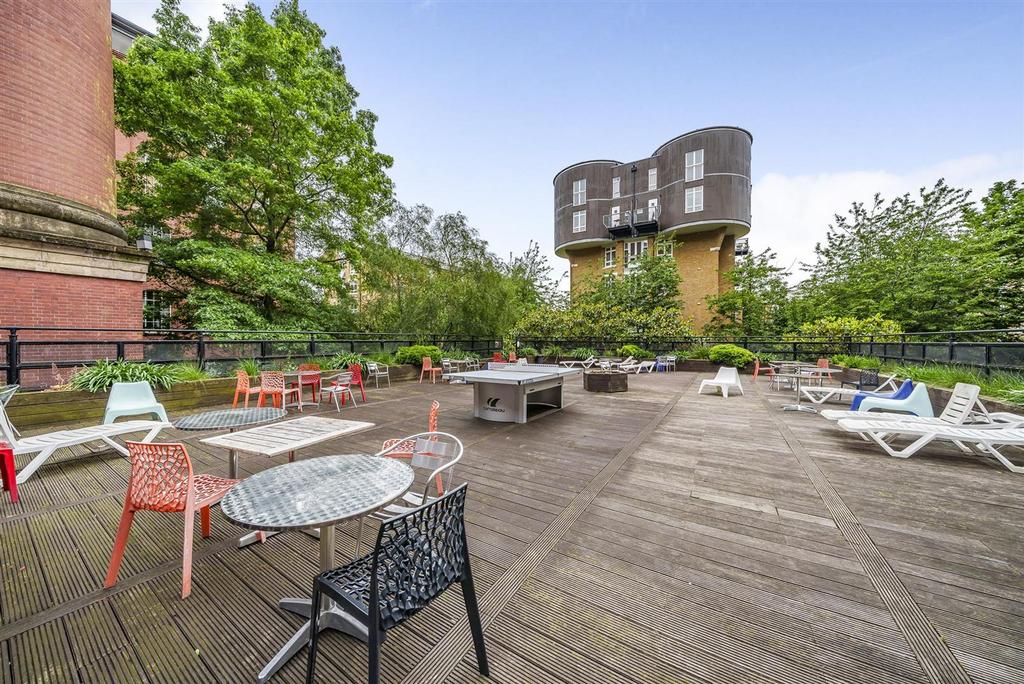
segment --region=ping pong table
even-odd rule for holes
[[[560,409],[563,405],[563,387],[565,378],[583,373],[581,368],[567,368],[556,365],[532,364],[518,364],[490,362],[487,370],[470,371],[451,374],[453,378],[457,378],[474,385],[474,416],[488,421],[524,423],[552,410]]]

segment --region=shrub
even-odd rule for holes
[[[907,377],[924,384],[952,389],[959,382],[980,385],[982,395],[1018,404],[1024,404],[1024,376],[1018,373],[1002,372],[994,372],[987,376],[979,370],[969,367],[951,364],[928,363],[920,365],[898,365],[888,369],[901,377]]]
[[[91,366],[83,368],[77,372],[69,379],[68,388],[95,392],[106,391],[116,382],[149,382],[151,386],[169,389],[176,381],[173,367],[169,365],[158,365],[146,362],[142,363],[138,362],[103,360]]]
[[[755,359],[755,355],[748,350],[733,344],[719,344],[711,347],[709,351],[709,359],[713,362],[723,365],[741,368],[751,362]]]
[[[352,365],[360,365],[363,373],[366,374],[366,358],[362,355],[349,352],[344,352],[338,354],[331,359],[327,365],[322,365],[322,368],[339,369],[345,369]]]
[[[524,346],[520,348],[519,353],[522,356],[538,356],[538,351],[535,347],[529,346]]]
[[[399,347],[396,351],[394,357],[396,363],[421,365],[423,357],[430,357],[433,363],[439,363],[442,357],[442,352],[440,348],[434,345],[416,345],[407,347]]]
[[[756,352],[754,356],[763,363],[769,363],[778,360],[778,356],[774,353],[770,352]]]
[[[319,357],[307,357],[300,362],[303,364],[313,364],[317,365],[324,370],[337,368],[333,365],[337,356],[333,357],[317,356]]]
[[[569,356],[578,360],[584,360],[597,355],[596,349],[585,347],[579,347],[573,349],[569,352]]]
[[[395,363],[394,357],[391,353],[385,352],[374,352],[365,354],[365,358],[376,362],[390,365]]]
[[[562,347],[555,345],[549,345],[540,350],[540,354],[545,357],[559,357],[564,355],[564,350]]]
[[[830,359],[832,363],[849,368],[864,369],[877,369],[881,368],[882,364],[881,360],[877,358],[864,356],[843,354],[835,354]]]
[[[257,377],[262,369],[260,362],[255,359],[245,359],[238,362],[237,370],[245,371],[250,377]]]
[[[694,359],[705,360],[709,359],[710,347],[706,345],[696,345],[687,349],[675,352],[678,357],[682,359]]]
[[[192,362],[180,362],[171,365],[170,368],[173,374],[174,382],[189,382],[206,380],[215,376],[199,364]]]
[[[627,344],[618,348],[617,353],[619,356],[626,357],[631,356],[638,360],[654,358],[655,354],[633,344]]]

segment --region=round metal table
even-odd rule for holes
[[[272,407],[258,407],[254,408],[238,408],[209,411],[188,415],[173,423],[175,428],[187,431],[227,430],[232,432],[241,427],[246,427],[278,420],[288,415],[286,410]],[[228,455],[228,476],[232,479],[238,479],[238,459],[235,450],[229,448]]]
[[[361,517],[401,497],[411,487],[415,474],[408,464],[397,459],[356,454],[322,457],[279,465],[251,476],[231,489],[221,502],[221,509],[227,518],[239,525],[250,529],[280,531],[320,528],[320,568],[324,571],[334,569],[335,525],[346,520]],[[320,629],[336,629],[366,641],[369,637],[364,627],[329,601],[324,601],[324,609],[318,624]],[[258,682],[265,682],[286,662],[308,643],[310,624],[308,620],[260,672]],[[309,618],[311,599],[287,598],[280,601],[280,607]]]

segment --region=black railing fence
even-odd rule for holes
[[[152,330],[99,328],[0,327],[0,368],[7,383],[35,387],[51,385],[60,370],[89,365],[106,358],[161,363],[189,361],[211,367],[232,365],[242,359],[254,359],[262,363],[350,353],[394,352],[398,347],[429,343],[443,348],[469,351],[485,357],[503,348],[501,339],[451,334],[284,331]],[[723,337],[697,336],[681,338],[636,337],[617,340],[582,338],[565,339],[522,337],[516,341],[518,348],[532,347],[541,352],[556,346],[564,356],[576,348],[591,348],[599,354],[614,355],[621,346],[632,343],[657,355],[728,342],[781,359],[815,359],[841,353],[877,357],[885,361],[904,363],[950,363],[972,367],[987,373],[996,370],[1024,372],[1024,328],[1013,329],[954,331],[832,338],[792,337]]]
[[[207,367],[232,366],[241,360],[254,359],[260,363],[332,356],[342,353],[393,353],[398,347],[425,344],[466,351],[486,357],[501,348],[501,341],[491,338],[457,335],[432,334],[301,331],[237,331],[172,329],[160,330],[145,329],[26,327],[0,327],[7,339],[0,338],[0,368],[9,383],[32,387],[49,386],[60,377],[60,370],[90,365],[105,359],[113,360],[146,361],[159,364],[182,362],[193,362]]]

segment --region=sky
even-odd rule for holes
[[[532,240],[540,244],[558,276],[568,264],[553,254],[553,175],[567,165],[595,157],[630,161],[648,156],[662,143],[686,131],[713,125],[736,125],[752,131],[752,249],[772,248],[799,280],[799,262],[811,259],[835,213],[845,213],[852,202],[913,192],[944,177],[953,186],[971,188],[977,200],[995,180],[1024,179],[1024,0],[997,2],[416,2],[299,0],[311,18],[325,29],[327,42],[340,48],[349,79],[360,93],[359,106],[378,114],[377,146],[396,160],[390,173],[400,202],[428,204],[438,212],[463,211],[499,256],[523,252]],[[156,0],[112,0],[112,11],[152,30]],[[224,12],[218,0],[183,0],[182,7],[200,27]],[[260,0],[266,14],[276,2]]]

